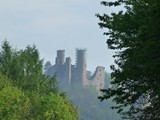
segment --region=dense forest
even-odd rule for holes
[[[35,46],[28,46],[23,50],[19,50],[13,49],[7,41],[3,41],[2,46],[0,53],[0,83],[1,81],[0,88],[0,119],[5,120],[33,120],[31,119],[40,120],[47,120],[51,119],[58,120],[78,120],[79,118],[78,114],[78,110],[74,107],[71,101],[64,96],[66,95],[60,92],[59,93],[56,82],[56,78],[50,78],[46,76],[43,72],[43,62],[39,57],[39,53]]]

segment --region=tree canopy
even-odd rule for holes
[[[40,60],[39,53],[35,46],[28,46],[23,50],[19,50],[13,49],[7,41],[2,42],[2,48],[0,52],[0,83],[1,81],[0,88],[0,118],[3,120],[9,119],[12,120],[18,119],[29,120],[27,119],[44,120],[78,120],[78,114],[77,109],[75,109],[70,100],[67,99],[58,91],[57,86],[56,77],[52,78],[50,78],[44,74],[43,69],[43,62],[44,61]]]
[[[110,7],[116,7],[120,6],[124,8],[118,12],[113,12],[110,14],[96,14],[100,21],[98,25],[102,28],[107,28],[106,32],[104,32],[104,35],[108,36],[107,41],[108,48],[116,51],[114,57],[115,61],[115,65],[111,65],[112,73],[111,75],[112,81],[111,83],[113,87],[106,89],[102,90],[104,95],[98,98],[102,100],[107,99],[112,97],[117,104],[118,105],[111,107],[119,110],[117,111],[125,116],[123,118],[138,119],[145,119],[143,120],[152,119],[160,119],[160,74],[160,56],[159,52],[160,48],[160,0],[116,0],[112,2],[107,2],[105,1],[101,2],[103,6]]]

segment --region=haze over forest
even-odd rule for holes
[[[81,0],[74,1],[70,0],[62,1],[54,1],[46,0],[48,1],[36,0],[23,1],[15,0],[12,1],[8,0],[4,1],[0,1],[0,9],[2,16],[0,22],[1,29],[0,30],[0,37],[1,41],[0,45],[3,46],[1,50],[3,55],[3,50],[7,49],[8,44],[11,48],[13,53],[17,54],[20,49],[25,50],[19,55],[21,59],[20,59],[13,55],[13,60],[28,62],[23,60],[23,54],[25,54],[31,50],[33,54],[35,53],[31,46],[35,45],[39,52],[40,59],[44,59],[43,66],[47,60],[48,61],[55,65],[56,51],[60,49],[65,49],[65,57],[71,57],[72,61],[72,64],[75,64],[75,52],[76,48],[87,49],[86,54],[87,69],[91,72],[95,72],[97,66],[104,66],[106,71],[110,71],[109,65],[114,61],[111,57],[112,53],[108,50],[105,43],[106,39],[103,36],[103,31],[99,29],[98,23],[98,19],[96,18],[95,14],[103,10],[101,6],[100,7],[100,2],[96,1],[86,0]],[[54,91],[54,94],[60,94],[62,92],[66,92],[68,97],[70,97],[66,99],[71,99],[74,104],[74,108],[79,107],[79,118],[89,120],[96,119],[100,119],[102,120],[106,118],[106,113],[108,114],[107,118],[112,118],[114,113],[116,117],[114,118],[118,120],[119,116],[109,108],[108,110],[104,110],[106,107],[102,108],[101,113],[97,111],[104,105],[109,106],[113,103],[108,103],[108,105],[104,102],[103,104],[97,99],[97,90],[92,86],[85,88],[78,84],[72,87],[66,86],[59,88],[60,93]],[[25,93],[24,97],[28,98],[30,102],[26,103],[27,108],[24,112],[26,116],[22,115],[22,117],[30,118],[35,118],[39,119],[41,117],[47,118],[47,116],[35,116],[35,114],[44,113],[49,112],[49,109],[44,112],[39,108],[41,104],[45,99],[42,94],[47,98],[51,97],[47,90],[41,93],[37,91],[35,86],[35,91],[37,95],[33,95],[38,98],[32,98],[38,102],[38,107],[35,103],[31,101],[32,93],[27,94]],[[23,85],[21,93],[26,92],[25,84],[35,84],[33,79],[32,83],[15,83],[17,88]],[[22,73],[17,72],[15,71],[15,77],[8,77],[11,79],[16,79],[20,81]],[[109,84],[109,74],[106,73],[106,84],[107,88]],[[11,118],[19,119],[18,113],[12,112],[16,115]],[[0,116],[7,119],[10,115]],[[14,66],[16,66],[15,70],[20,68],[13,62]],[[40,109],[32,113],[30,113],[33,109]],[[33,89],[32,87],[27,87],[29,91]],[[71,115],[76,118],[76,112]],[[9,42],[5,44],[3,42],[6,40]],[[71,120],[69,115],[66,119]],[[50,102],[46,104],[51,107]],[[17,104],[19,105],[19,110],[21,110],[21,105]],[[88,105],[87,110],[85,107],[87,103]],[[29,56],[25,59],[31,59]],[[35,81],[41,81],[39,78]],[[27,45],[31,45],[28,49]],[[5,70],[1,73],[5,74]],[[12,100],[17,98],[9,98]],[[27,78],[24,77],[24,82]],[[61,86],[59,84],[54,86]],[[9,107],[8,110],[13,109]],[[86,94],[82,95],[85,91]],[[30,103],[33,107],[29,106]],[[30,73],[28,71],[27,75]],[[55,100],[51,98],[54,102]],[[87,97],[90,96],[90,99]],[[31,75],[32,77],[35,75]],[[38,86],[39,82],[37,82]]]
[[[0,12],[1,16],[0,23],[0,85],[0,119],[7,120],[107,120],[120,120],[124,119],[131,120],[160,120],[160,115],[160,51],[160,0],[117,0],[111,1],[71,0],[59,1],[45,0],[29,0],[27,1],[13,0],[0,1]]]

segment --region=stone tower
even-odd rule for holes
[[[102,66],[98,66],[96,69],[96,70],[93,75],[88,76],[88,72],[86,69],[86,49],[76,49],[76,64],[74,65],[71,64],[71,59],[70,57],[66,57],[65,59],[65,50],[57,50],[57,55],[55,64],[49,67],[46,71],[46,73],[52,77],[56,72],[57,76],[57,79],[59,83],[59,87],[60,85],[62,88],[67,85],[78,84],[83,85],[81,86],[86,86],[91,85],[95,86],[98,91],[99,95],[101,93],[100,90],[101,88],[102,90],[105,86],[105,68]]]
[[[71,77],[72,75],[71,70],[72,72],[71,65],[71,59],[72,58],[68,57],[66,59],[65,65],[65,69],[64,67],[65,71],[65,78],[63,79],[67,79],[64,81],[68,81],[69,85],[71,82]]]
[[[84,81],[85,81],[87,77],[86,76],[86,50],[82,49],[76,49],[76,82],[79,82],[84,83]]]
[[[65,56],[65,50],[57,50],[56,64],[63,65],[64,64]]]

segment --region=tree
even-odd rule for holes
[[[22,91],[15,87],[9,86],[11,87],[6,87],[1,90],[0,93],[0,118],[3,119],[26,119],[28,116],[30,109],[29,97],[28,99],[27,95],[26,97]]]
[[[7,41],[4,41],[2,47],[2,51],[0,53],[0,61],[1,65],[0,63],[0,69],[1,73],[3,73],[5,75],[9,75],[10,73],[9,74],[11,66],[12,56],[13,56],[11,47]]]
[[[69,101],[67,101],[59,95],[56,95],[52,93],[51,93],[48,95],[42,96],[40,100],[40,104],[38,109],[39,111],[39,117],[43,119],[50,120],[78,120],[78,115],[77,110],[74,109],[72,103]]]
[[[10,78],[15,86],[17,86],[23,89],[24,90],[29,90],[33,91],[42,92],[46,91],[46,93],[51,91],[50,80],[43,72],[43,62],[44,61],[40,60],[38,49],[37,50],[36,46],[27,46],[26,49],[17,51],[18,50],[12,49],[12,48],[7,41],[4,41],[2,45],[2,51],[0,51],[0,67],[1,73],[9,78]]]
[[[52,78],[50,78],[44,74],[43,69],[43,62],[44,61],[40,60],[39,53],[35,46],[27,46],[24,50],[20,50],[12,49],[12,48],[7,41],[4,41],[2,45],[2,49],[0,52],[0,108],[0,118],[3,119],[34,119],[38,120],[43,119],[55,119],[51,117],[56,115],[56,119],[60,120],[60,119],[77,120],[78,118],[78,113],[69,100],[68,100],[63,96],[59,92],[57,87],[56,76]]]
[[[125,118],[136,119],[145,119],[143,120],[152,119],[160,119],[160,87],[159,89],[160,83],[160,73],[159,75],[160,69],[160,57],[159,53],[160,47],[160,1],[158,0],[116,0],[113,2],[109,2],[103,1],[102,4],[108,7],[113,7],[124,6],[123,10],[109,14],[105,14],[103,15],[97,14],[97,16],[100,20],[99,24],[101,28],[105,28],[109,29],[103,34],[108,36],[107,43],[109,49],[116,50],[116,52],[114,56],[116,65],[111,65],[112,72],[111,74],[112,80],[111,85],[117,87],[113,87],[106,89],[102,90],[104,95],[98,98],[102,100],[112,98],[118,105],[111,107],[118,110],[119,113],[123,114]]]
[[[30,108],[30,103],[29,99],[21,90],[16,87],[12,86],[12,85],[7,78],[3,76],[0,73],[0,84],[1,82],[0,91],[0,118],[3,120],[10,119],[14,120],[12,119],[23,119],[23,120],[27,119],[29,114]]]

